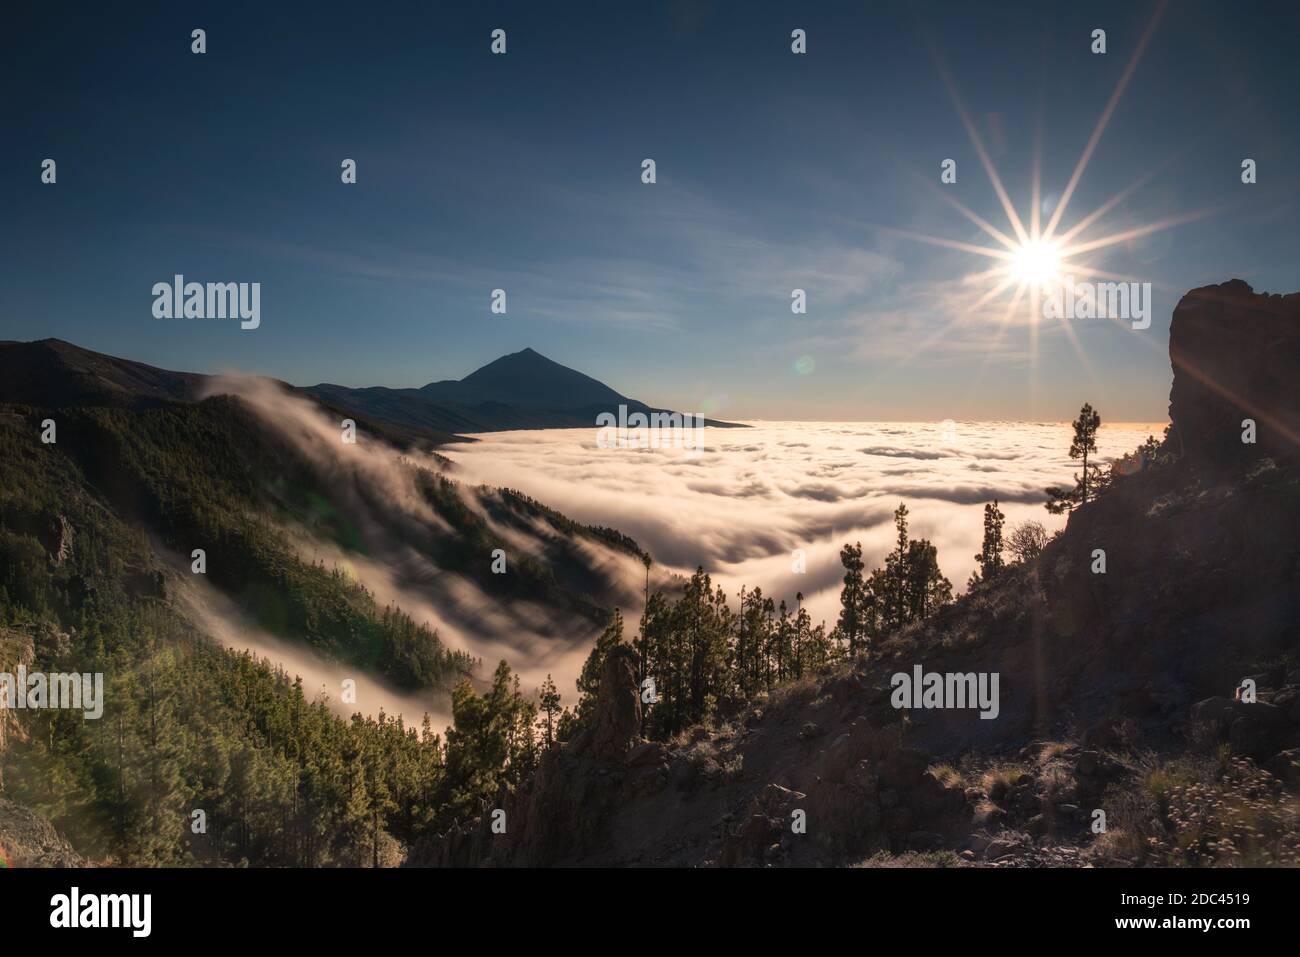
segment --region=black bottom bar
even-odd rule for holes
[[[335,945],[351,940],[373,944],[392,935],[426,935],[431,947],[448,944],[447,932],[471,931],[496,941],[560,940],[576,927],[593,928],[611,921],[623,925],[617,944],[689,931],[691,938],[755,939],[770,946],[773,935],[843,933],[868,941],[877,933],[904,934],[928,943],[973,941],[999,930],[1016,936],[1041,931],[1072,942],[1158,935],[1185,938],[1197,934],[1231,947],[1255,934],[1294,929],[1299,870],[1019,870],[947,869],[676,871],[329,870],[88,870],[0,870],[0,911],[9,941],[45,935],[138,944],[194,944],[202,940]],[[74,886],[82,914],[98,913],[101,895],[149,895],[149,937],[136,938],[122,900],[111,902],[121,915],[118,928],[52,927],[52,919],[69,923]]]

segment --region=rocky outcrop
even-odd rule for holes
[[[71,846],[46,819],[39,814],[0,796],[0,860],[12,867],[62,867],[83,866],[84,862]],[[35,655],[35,641],[23,633],[0,628],[0,672],[15,674],[20,665],[31,666]],[[6,752],[15,742],[23,739],[25,734],[18,712],[11,708],[0,707],[0,795],[4,792],[3,768]]]
[[[836,734],[827,746],[790,770],[801,783],[798,791],[770,782],[751,799],[739,824],[724,835],[720,866],[751,866],[848,862],[878,852],[926,851],[952,844],[969,834],[972,816],[964,791],[942,785],[928,770],[934,759],[926,751],[901,745],[896,729],[877,730],[863,718],[855,718]],[[802,729],[797,738],[808,740]]]
[[[1171,436],[1180,452],[1191,459],[1209,464],[1230,465],[1261,453],[1280,459],[1300,460],[1300,294],[1280,295],[1256,294],[1245,281],[1233,280],[1222,284],[1195,289],[1184,296],[1172,314],[1169,350],[1173,374],[1170,402]],[[1242,443],[1243,420],[1249,418],[1256,422],[1257,446]]]
[[[639,742],[641,726],[641,708],[639,687],[636,678],[636,658],[630,646],[620,645],[613,649],[605,662],[595,715],[589,734],[591,739],[572,749],[575,754],[586,752],[588,756],[598,761],[612,761],[621,759],[628,750]]]
[[[19,533],[34,536],[48,555],[50,563],[56,567],[62,566],[72,556],[75,535],[73,526],[65,515],[49,510],[30,513],[9,505],[0,508],[0,519],[8,529]]]
[[[1263,684],[1258,687],[1259,700],[1250,702],[1219,697],[1204,699],[1192,707],[1190,715],[1191,731],[1204,743],[1230,745],[1234,754],[1247,756],[1265,765],[1279,757],[1284,767],[1288,762],[1283,753],[1300,748],[1300,684],[1287,684],[1276,690]]]
[[[0,796],[0,856],[6,858],[9,867],[85,867],[85,862],[64,837],[42,816]]]
[[[34,644],[31,638],[21,633],[6,629],[0,629],[0,673],[16,674],[19,665],[31,665],[34,655]],[[24,733],[18,717],[18,712],[0,702],[0,795],[4,790],[3,766],[5,753],[13,741]]]

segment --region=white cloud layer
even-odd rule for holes
[[[796,592],[802,592],[815,620],[835,621],[842,570],[837,553],[845,542],[863,542],[869,568],[881,564],[893,541],[892,513],[900,500],[908,503],[912,536],[930,538],[937,546],[942,570],[960,591],[973,571],[983,532],[982,503],[997,498],[1010,526],[1032,517],[1054,532],[1065,522],[1043,509],[1045,486],[1069,483],[1080,464],[1069,459],[1070,425],[998,422],[958,423],[948,432],[938,423],[762,423],[746,430],[708,429],[704,454],[696,458],[674,449],[598,449],[595,429],[528,431],[483,434],[477,443],[454,446],[445,453],[456,463],[456,476],[469,482],[515,487],[581,522],[617,527],[650,551],[659,567],[687,574],[700,564],[733,595],[743,584],[792,603]],[[1098,437],[1100,462],[1133,450],[1150,434],[1160,435],[1164,424],[1103,426]],[[806,574],[792,573],[792,553],[806,551]],[[640,607],[624,610],[634,622]]]

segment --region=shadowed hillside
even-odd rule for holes
[[[195,402],[210,393],[213,377],[201,374],[170,371],[88,350],[56,338],[29,342],[0,341],[0,402],[47,409],[98,407],[144,410],[173,402]],[[442,430],[410,424],[382,423],[362,418],[362,422],[369,431],[400,447],[434,448],[452,441],[467,441]],[[356,414],[321,400],[321,409],[343,415]],[[292,386],[279,382],[283,389],[295,391]]]

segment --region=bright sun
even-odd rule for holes
[[[1014,251],[1010,264],[1010,273],[1020,282],[1033,286],[1040,287],[1057,279],[1062,254],[1056,244],[1039,241],[1030,241],[1022,244]]]
[[[993,260],[989,267],[960,275],[961,285],[988,285],[969,302],[959,303],[954,316],[921,342],[918,352],[947,337],[960,323],[975,322],[986,326],[997,325],[985,353],[985,366],[997,351],[1009,327],[1018,317],[1028,326],[1033,388],[1037,388],[1038,338],[1040,324],[1047,315],[1048,298],[1074,283],[1141,281],[1140,277],[1100,269],[1112,248],[1215,213],[1216,209],[1201,209],[1107,232],[1096,224],[1146,182],[1149,174],[1137,180],[1067,227],[1064,218],[1087,167],[1162,13],[1161,3],[1132,52],[1125,69],[1060,194],[1043,195],[1041,169],[1043,154],[1041,114],[1034,146],[1027,217],[1022,220],[943,61],[936,56],[939,72],[1006,219],[1006,225],[992,223],[953,195],[947,187],[930,183],[931,189],[994,242],[988,244],[875,225],[876,230]],[[1069,323],[1061,322],[1057,328],[1063,331],[1084,367],[1089,362]]]

